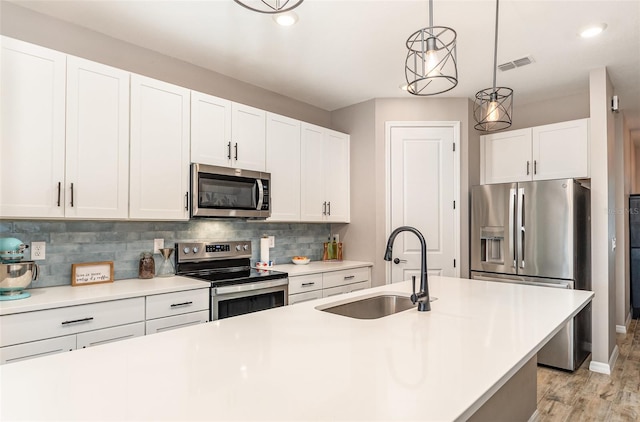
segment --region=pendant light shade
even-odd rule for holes
[[[285,13],[299,6],[304,0],[233,0],[238,4],[250,10],[261,13],[272,14]]]
[[[414,95],[426,96],[442,93],[453,89],[458,82],[456,48],[456,32],[449,27],[433,26],[433,0],[429,0],[429,26],[413,33],[407,40],[406,44],[408,51],[405,66],[405,73],[407,84],[407,91]]]
[[[493,84],[492,88],[487,88],[477,92],[475,96],[474,105],[474,118],[476,122],[474,129],[487,132],[505,129],[512,125],[513,100],[513,90],[505,87],[496,87],[497,56],[498,30],[499,0],[496,0],[495,42],[494,47],[493,76]]]

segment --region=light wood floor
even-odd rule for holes
[[[589,371],[589,358],[574,374],[542,367],[538,367],[538,377],[538,413],[532,422],[581,421],[640,421],[640,320],[632,320],[627,334],[617,334],[617,343],[620,353],[611,376]]]

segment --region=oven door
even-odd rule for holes
[[[267,173],[199,164],[193,163],[192,167],[191,188],[191,198],[192,202],[191,213],[192,217],[233,217],[256,218],[266,218],[270,216],[270,192],[269,185],[271,176]]]
[[[288,303],[288,278],[269,281],[251,284],[243,284],[214,288],[211,289],[211,321],[217,320],[287,305]]]

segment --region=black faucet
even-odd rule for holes
[[[413,289],[413,293],[411,296],[412,303],[418,303],[418,311],[430,311],[430,300],[428,288],[427,262],[426,258],[427,248],[426,241],[423,235],[416,228],[408,226],[402,226],[395,229],[390,235],[386,247],[384,258],[385,261],[391,261],[392,257],[392,253],[393,243],[396,237],[400,232],[407,231],[414,233],[419,239],[421,246],[421,272],[420,291],[416,294],[415,276],[412,277]]]

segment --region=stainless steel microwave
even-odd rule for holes
[[[232,217],[258,219],[266,219],[271,215],[270,202],[270,173],[192,163],[191,168],[191,217]]]

